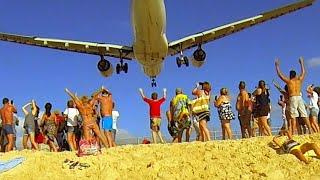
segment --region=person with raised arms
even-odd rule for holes
[[[90,141],[92,137],[91,134],[91,129],[95,134],[102,142],[105,147],[109,147],[109,145],[106,139],[102,133],[101,132],[96,122],[93,118],[93,111],[94,105],[98,95],[102,92],[102,89],[95,93],[92,99],[91,100],[86,96],[81,97],[81,99],[77,97],[74,93],[70,92],[67,88],[65,90],[68,95],[72,98],[82,118],[83,123],[82,124],[83,136],[86,141]]]
[[[158,98],[158,94],[155,92],[153,92],[150,99],[145,96],[142,89],[140,87],[139,91],[142,98],[149,106],[150,108],[149,115],[150,113],[150,128],[152,133],[153,143],[157,143],[157,139],[156,136],[158,136],[161,142],[161,143],[165,143],[160,130],[161,122],[161,105],[165,102],[166,98],[166,89],[163,89],[163,97],[159,99]]]
[[[36,104],[34,100],[32,100],[31,103],[29,103],[23,106],[22,110],[23,110],[25,116],[24,127],[23,125],[24,130],[24,134],[22,142],[23,142],[23,148],[26,149],[28,148],[27,144],[29,139],[32,146],[35,150],[38,150],[38,146],[36,142],[35,141],[35,120],[37,120],[39,113],[39,108]],[[29,106],[31,106],[31,112],[29,112],[26,108]]]
[[[282,80],[287,84],[288,88],[288,92],[290,108],[291,124],[291,128],[290,130],[292,134],[296,133],[294,132],[296,128],[296,118],[300,116],[298,115],[300,114],[308,128],[308,130],[310,134],[312,133],[312,129],[309,120],[306,118],[308,117],[307,112],[303,98],[302,99],[301,88],[305,77],[306,71],[305,73],[304,59],[300,56],[299,61],[299,62],[301,70],[301,74],[297,76],[297,75],[296,71],[292,70],[291,69],[289,77],[287,77],[281,72],[280,67],[280,60],[276,58],[275,64],[276,70],[279,77]]]

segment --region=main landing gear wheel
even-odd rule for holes
[[[188,57],[181,55],[180,56],[176,58],[176,62],[178,67],[180,68],[182,65],[183,64],[185,64],[187,68],[188,66],[189,68],[189,61]]]
[[[182,64],[181,63],[180,57],[177,57],[176,60],[177,66],[180,68]]]
[[[128,64],[126,62],[123,67],[123,71],[126,73],[128,73]]]
[[[121,69],[120,64],[117,64],[116,67],[116,74],[119,74],[120,72],[120,67]]]
[[[116,73],[119,74],[120,74],[121,71],[125,72],[123,73],[128,73],[128,64],[127,63],[123,63],[123,62],[122,58],[119,65],[118,63],[116,66]]]
[[[185,55],[183,58],[183,61],[187,68],[188,66],[189,68],[189,61],[187,57]]]

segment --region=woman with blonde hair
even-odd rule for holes
[[[222,88],[220,91],[220,95],[217,99],[217,96],[216,96],[214,104],[218,109],[219,119],[221,120],[222,134],[223,140],[227,139],[225,138],[226,134],[228,139],[232,139],[233,137],[232,131],[230,125],[230,121],[235,119],[235,116],[233,112],[232,111],[231,102],[230,104],[231,99],[228,92],[227,88]]]
[[[210,121],[210,98],[211,86],[209,82],[204,82],[202,83],[197,83],[196,87],[193,89],[192,94],[196,96],[198,98],[192,101],[191,100],[192,111],[192,115],[196,120],[199,124],[200,134],[200,139],[203,141],[209,141],[211,140],[210,133],[207,127],[207,122]],[[199,104],[199,102],[203,102],[201,103]]]

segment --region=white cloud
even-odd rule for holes
[[[313,57],[315,58],[311,58],[311,59],[307,61],[308,66],[312,68],[314,68],[320,66],[320,57]]]

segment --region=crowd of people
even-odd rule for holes
[[[40,149],[39,144],[47,144],[51,151],[78,150],[82,139],[90,143],[93,139],[105,147],[115,147],[116,123],[119,116],[119,112],[115,111],[111,92],[103,87],[93,93],[91,97],[85,96],[79,97],[67,89],[64,89],[71,99],[67,103],[67,108],[61,113],[58,111],[51,112],[53,106],[49,103],[45,103],[45,111],[41,118],[39,115],[40,109],[34,100],[22,107],[25,117],[24,126],[23,149]],[[166,112],[168,123],[167,129],[172,137],[172,142],[177,143],[182,142],[183,133],[187,142],[190,141],[191,129],[195,129],[196,135],[198,141],[211,141],[210,131],[207,124],[212,119],[211,115],[212,105],[217,109],[221,125],[222,135],[222,139],[233,139],[233,133],[229,123],[236,118],[236,114],[232,108],[231,99],[228,88],[221,88],[219,96],[212,97],[211,92],[211,86],[208,81],[197,83],[194,89],[190,91],[194,97],[190,98],[181,88],[176,88],[175,95],[170,101],[170,105]],[[280,92],[280,97],[278,103],[283,110],[283,123],[282,130],[287,131],[291,134],[296,134],[319,132],[318,117],[319,119],[319,99],[320,89],[310,85],[307,87],[306,92],[311,102],[307,105],[302,97],[302,87],[305,76],[304,60],[300,57],[301,74],[299,75],[294,71],[290,71],[290,76],[286,77],[280,70],[280,61],[277,59],[275,65],[279,78],[287,84],[282,89],[277,82],[273,82],[275,86]],[[243,80],[239,82],[239,93],[237,97],[235,106],[241,128],[242,138],[256,137],[257,129],[260,135],[271,136],[270,119],[271,106],[270,93],[265,81],[260,80],[255,90],[250,94],[246,88],[246,84]],[[0,144],[3,146],[1,150],[7,152],[13,150],[15,146],[15,129],[16,121],[14,115],[17,111],[12,101],[7,98],[3,98],[3,106],[0,110],[1,125],[1,135]],[[167,94],[167,90],[163,88],[163,97],[159,98],[157,92],[151,93],[151,98],[147,98],[140,87],[139,91],[142,98],[149,106],[150,122],[150,128],[153,143],[157,143],[159,138],[161,143],[165,143],[160,129],[162,120],[161,113],[161,105],[166,102]]]
[[[201,82],[196,84],[196,86],[192,91],[193,98],[189,98],[180,87],[176,89],[176,94],[170,102],[170,108],[166,111],[166,115],[168,122],[168,130],[172,138],[172,142],[182,142],[183,133],[185,133],[187,143],[190,139],[190,134],[191,128],[195,129],[197,136],[197,140],[204,141],[211,141],[211,136],[207,124],[211,117],[210,113],[211,111],[210,106],[213,104],[217,109],[221,125],[222,135],[222,139],[233,139],[233,134],[230,125],[230,121],[234,120],[236,116],[232,109],[231,98],[227,88],[220,88],[220,94],[213,99],[211,93],[211,86],[209,82]],[[301,67],[301,73],[299,76],[295,71],[291,70],[288,78],[281,72],[279,67],[280,61],[276,59],[275,66],[279,77],[286,84],[283,89],[275,80],[273,83],[280,93],[280,97],[278,103],[283,111],[283,123],[282,130],[287,130],[293,134],[304,134],[308,129],[308,133],[315,133],[319,132],[319,127],[318,122],[320,117],[319,113],[320,99],[319,101],[320,88],[309,85],[306,90],[310,101],[307,105],[302,97],[302,87],[305,76],[305,68],[303,58],[299,58],[299,62]],[[242,138],[247,138],[256,136],[258,130],[259,135],[271,136],[270,117],[271,108],[270,92],[264,80],[260,80],[256,89],[251,93],[247,92],[245,81],[240,81],[239,86],[239,92],[235,106],[236,108],[241,129]],[[146,98],[142,89],[138,89],[144,101],[150,105],[150,126],[153,142],[157,143],[157,137],[159,137],[161,143],[165,143],[160,131],[161,117],[161,106],[166,100],[166,89],[164,89],[164,96],[158,100],[158,93],[153,92],[150,99]]]
[[[43,144],[49,146],[51,152],[55,152],[69,150],[73,151],[78,150],[82,139],[88,142],[94,140],[102,144],[106,147],[116,147],[115,139],[117,130],[117,121],[119,117],[119,112],[114,109],[115,105],[112,99],[112,94],[106,89],[103,87],[96,92],[90,98],[86,96],[78,97],[73,93],[66,89],[66,93],[70,96],[71,100],[67,101],[67,107],[64,112],[61,113],[57,110],[53,112],[51,103],[45,103],[45,111],[41,118],[39,115],[40,109],[37,105],[35,100],[33,100],[22,107],[22,110],[25,116],[23,127],[24,130],[22,139],[23,149],[30,149],[39,150]],[[1,147],[1,152],[7,152],[16,148],[16,132],[15,127],[19,123],[16,116],[17,110],[12,101],[7,98],[3,98],[3,106],[0,110],[1,130],[1,137],[0,141]]]

